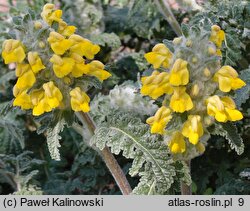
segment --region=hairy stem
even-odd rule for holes
[[[121,191],[123,195],[129,195],[132,191],[132,190],[129,183],[128,182],[124,173],[113,155],[110,151],[108,147],[105,147],[102,151],[98,150],[102,157],[104,161],[115,180]],[[83,125],[86,125],[88,130],[91,134],[92,137],[96,128],[95,124],[91,118],[87,113],[85,113],[79,112],[81,113],[77,113],[77,116],[82,123],[86,123]]]
[[[178,22],[172,12],[168,2],[166,1],[168,0],[155,0],[155,2],[158,7],[158,9],[162,14],[168,22],[174,31],[177,35],[178,36],[182,36],[183,34],[180,26]]]
[[[186,183],[182,182],[181,183],[181,195],[192,195],[191,184],[189,187]],[[190,174],[191,172],[191,160],[190,160],[186,162],[190,170]]]

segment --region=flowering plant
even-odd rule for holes
[[[162,43],[155,45],[151,52],[144,54],[147,61],[152,64],[154,69],[159,69],[159,71],[155,70],[150,76],[145,76],[141,78],[142,83],[141,94],[150,96],[154,99],[162,98],[162,105],[153,116],[147,119],[147,123],[151,126],[151,133],[157,133],[163,135],[172,153],[176,155],[182,155],[185,159],[189,159],[205,151],[205,145],[210,136],[209,129],[215,122],[225,123],[229,121],[237,121],[243,118],[242,113],[236,109],[235,103],[229,94],[230,91],[239,89],[246,85],[244,81],[239,78],[236,70],[229,65],[221,66],[221,49],[222,43],[225,39],[225,33],[219,26],[215,25],[211,27],[211,32],[201,31],[190,33],[189,37],[180,37],[173,39],[172,46],[173,52],[170,51],[167,46]]]
[[[29,31],[20,31],[16,34],[17,39],[9,39],[4,41],[2,54],[5,64],[16,63],[16,75],[18,79],[13,89],[13,95],[16,97],[12,105],[19,106],[23,109],[32,109],[33,116],[38,116],[46,112],[49,112],[56,108],[68,110],[71,106],[72,110],[86,112],[90,111],[89,104],[90,99],[86,93],[87,89],[89,88],[87,84],[81,83],[81,77],[90,76],[95,76],[100,82],[106,79],[112,75],[104,70],[104,64],[97,60],[91,61],[100,50],[99,46],[94,44],[90,41],[76,34],[74,34],[76,30],[76,26],[69,26],[62,18],[62,10],[55,9],[54,4],[46,4],[41,14],[42,20],[27,20],[24,26]],[[27,39],[27,37],[32,37],[32,39]]]
[[[53,0],[53,4],[46,1],[28,0],[30,8],[27,12],[25,1],[9,2],[9,12],[0,17],[1,42],[0,103],[0,152],[1,174],[6,180],[0,179],[0,193],[33,194],[136,194],[211,194],[231,193],[236,194],[249,193],[249,185],[247,179],[249,162],[249,112],[250,76],[248,56],[249,43],[249,2],[236,3],[229,0],[202,2],[192,0],[176,1],[172,4],[162,0],[149,0],[127,1],[121,0],[107,1],[97,0],[83,1]]]

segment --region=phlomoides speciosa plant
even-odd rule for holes
[[[172,41],[167,41],[155,45],[151,52],[145,54],[145,58],[153,67],[151,74],[147,71],[141,78],[141,86],[139,87],[132,83],[126,83],[113,89],[108,96],[100,95],[96,96],[91,103],[89,95],[92,87],[99,88],[104,80],[112,76],[101,61],[94,60],[95,55],[100,51],[100,47],[76,33],[76,26],[68,25],[62,18],[62,10],[58,9],[52,4],[46,4],[40,14],[36,15],[31,11],[23,17],[19,16],[13,18],[14,27],[3,44],[2,57],[6,64],[15,63],[17,81],[13,89],[13,106],[21,108],[34,116],[38,123],[39,131],[46,133],[48,146],[52,159],[60,160],[59,150],[61,137],[59,134],[66,125],[76,130],[87,144],[99,152],[114,178],[123,194],[162,194],[173,193],[175,186],[189,187],[191,183],[188,165],[191,159],[204,153],[210,134],[219,134],[225,136],[238,154],[242,154],[244,147],[242,141],[237,133],[236,128],[231,122],[243,119],[242,113],[237,109],[232,97],[233,91],[239,89],[245,85],[244,81],[239,78],[236,70],[229,66],[222,66],[221,61],[221,48],[226,35],[217,25],[212,26],[210,32],[204,29],[196,30],[190,30],[188,36],[182,35],[181,29],[175,20],[172,25],[179,36]],[[140,175],[140,183],[132,190],[124,174],[112,153],[119,155],[120,151],[125,157],[133,160],[129,173],[132,176]],[[164,14],[169,18],[173,15],[167,9]],[[144,115],[152,115],[144,122]]]
[[[151,133],[162,135],[165,143],[169,148],[175,160],[184,160],[190,165],[191,159],[204,153],[206,146],[211,134],[223,135],[229,140],[231,147],[235,149],[238,154],[242,154],[244,150],[244,146],[235,126],[231,123],[243,119],[242,113],[237,109],[233,98],[234,91],[239,89],[247,84],[239,77],[237,72],[233,67],[226,65],[222,66],[222,55],[221,48],[226,36],[225,32],[217,25],[213,25],[210,31],[203,29],[195,28],[190,30],[188,36],[183,35],[176,38],[171,42],[167,41],[155,45],[151,52],[145,54],[146,60],[152,65],[154,69],[150,75],[146,75],[141,78],[141,94],[158,100],[161,105],[154,115],[145,121],[151,126]],[[183,189],[185,189],[190,192],[184,185]]]
[[[100,47],[94,44],[90,41],[75,33],[77,27],[68,25],[62,18],[62,10],[56,9],[54,4],[46,4],[38,17],[31,12],[23,17],[16,17],[12,20],[17,24],[12,34],[13,38],[4,40],[2,54],[5,64],[16,63],[16,70],[17,82],[13,89],[14,100],[13,105],[25,110],[32,110],[32,116],[39,116],[51,112],[55,112],[57,116],[55,124],[47,129],[47,139],[50,152],[53,159],[59,160],[60,156],[58,151],[60,135],[58,135],[62,130],[67,120],[64,114],[69,113],[73,116],[72,111],[76,112],[78,119],[86,126],[87,134],[94,134],[95,126],[90,117],[86,114],[90,109],[89,103],[90,99],[86,92],[93,84],[100,84],[112,75],[104,69],[104,64],[97,60],[93,60],[95,55],[100,51]],[[122,171],[107,147],[100,152],[109,168],[114,168],[111,171],[124,194],[129,194],[131,190]]]

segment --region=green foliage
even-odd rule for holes
[[[242,173],[248,168],[250,164],[249,155],[249,144],[250,143],[246,142],[245,152],[239,157],[234,151],[232,151],[224,138],[220,136],[213,136],[208,143],[205,154],[192,160],[192,179],[197,188],[194,194],[249,194],[249,182],[248,177],[243,177]]]
[[[60,147],[61,160],[60,162],[52,160],[49,156],[46,156],[47,163],[46,167],[47,171],[46,178],[43,182],[42,188],[45,194],[103,194],[110,194],[111,189],[117,193],[119,193],[117,188],[114,188],[114,182],[108,171],[105,166],[99,154],[92,149],[86,146],[82,140],[82,137],[71,130],[65,129],[62,134],[61,149]]]
[[[248,180],[247,182],[240,179],[232,179],[217,189],[214,194],[219,195],[248,195],[249,193],[250,186],[250,182]]]
[[[59,134],[63,131],[65,123],[64,119],[60,119],[57,123],[55,127],[53,128],[48,128],[47,131],[47,142],[49,151],[52,159],[54,159],[58,161],[60,160],[60,156],[59,149],[57,148],[61,147],[60,143],[59,142],[61,138],[61,136]]]
[[[227,141],[228,140],[230,147],[236,151],[238,155],[241,155],[244,151],[244,146],[243,141],[241,137],[238,132],[237,128],[236,127],[233,123],[228,123],[230,122],[226,123],[216,124],[211,132],[211,134],[215,135],[219,135],[224,137]]]
[[[23,131],[21,126],[21,122],[20,122],[16,120],[18,113],[10,113],[7,115],[1,115],[0,113],[0,138],[1,136],[0,143],[0,153],[4,153],[8,152],[9,153],[17,151],[15,152],[17,152],[24,148],[24,138]],[[1,104],[0,107],[1,109]],[[3,109],[5,108],[4,106]]]
[[[146,38],[150,38],[154,34],[154,30],[159,31],[160,31],[160,15],[158,12],[156,4],[153,1],[149,0],[136,0],[138,1],[134,1],[134,3],[130,9],[128,15],[128,20],[130,25],[134,30],[136,34],[140,37]]]
[[[167,147],[162,141],[159,136],[154,136],[150,134],[149,127],[141,122],[139,118],[132,117],[130,114],[117,111],[115,111],[106,117],[107,118],[107,122],[101,126],[99,126],[91,140],[91,143],[95,145],[102,150],[106,145],[111,148],[111,152],[118,155],[122,151],[123,156],[129,159],[133,159],[132,165],[128,173],[132,176],[138,175],[141,177],[140,182],[134,190],[134,194],[163,194],[167,192],[173,183],[176,173],[175,164],[171,157]]]
[[[38,192],[42,193],[39,191],[33,186],[32,190],[29,185],[32,181],[39,171],[37,170],[33,170],[32,171],[33,167],[43,164],[43,162],[42,161],[31,157],[32,152],[28,151],[25,151],[20,154],[16,156],[12,154],[6,155],[0,155],[0,161],[1,165],[0,170],[1,180],[0,178],[0,183],[5,183],[9,184],[14,191],[18,194],[27,192],[29,189],[29,193],[37,194]]]
[[[51,158],[57,161],[61,161],[59,149],[61,146],[60,141],[62,138],[60,134],[64,130],[65,126],[69,127],[73,125],[74,119],[74,112],[70,110],[70,111],[66,110],[62,111],[58,110],[56,110],[51,113],[48,113],[36,118],[37,123],[39,126],[37,129],[37,133],[40,134],[45,133],[46,135],[47,146],[49,151],[50,155]]]
[[[62,8],[64,12],[64,17],[66,21],[73,25],[77,26],[78,29],[80,33],[89,34],[100,32],[103,24],[102,17],[103,19],[103,12],[101,2],[101,0],[91,0],[87,1],[77,0],[73,1],[69,0],[62,0]]]
[[[144,124],[146,117],[152,115],[158,107],[156,102],[140,95],[139,88],[139,83],[134,83],[143,70],[149,69],[143,54],[151,49],[154,44],[166,39],[172,40],[175,36],[172,30],[157,9],[153,1],[103,0],[74,1],[62,0],[60,3],[64,12],[64,17],[67,22],[78,27],[79,34],[102,46],[102,50],[97,55],[98,59],[106,64],[106,69],[112,72],[113,77],[102,85],[91,77],[83,79],[79,78],[77,86],[86,87],[94,87],[87,93],[91,95],[91,115],[99,127],[92,141],[101,147],[108,145],[121,165],[133,189],[133,194],[175,194],[180,192],[180,181],[190,184],[190,176],[188,168],[183,162],[176,162],[171,158],[166,145],[159,136],[150,136],[148,126]],[[66,111],[62,112],[54,111],[34,119],[30,115],[12,107],[12,90],[15,79],[14,71],[10,70],[0,59],[0,162],[0,194],[120,194],[119,190],[98,153],[84,144],[82,137],[73,131],[72,126],[79,125],[72,111]],[[212,136],[208,143],[205,154],[192,161],[192,174],[194,194],[249,194],[249,176],[245,176],[250,164],[249,156],[250,123],[249,96],[250,92],[249,69],[250,8],[249,1],[235,1],[223,0],[205,1],[204,11],[198,11],[195,17],[189,10],[196,9],[198,5],[185,5],[186,0],[178,2],[183,3],[181,10],[173,11],[180,24],[186,16],[189,21],[183,28],[205,28],[210,29],[211,25],[218,24],[226,31],[226,42],[223,47],[223,63],[234,65],[236,70],[241,70],[240,77],[248,84],[236,93],[235,98],[236,105],[241,107],[245,118],[237,124],[238,129],[232,124],[223,124],[211,129],[216,136]],[[5,38],[12,38],[14,28],[24,30],[23,37],[27,36],[27,29],[21,27],[21,23],[31,21],[36,13],[38,17],[45,0],[22,0],[11,3],[10,13],[0,13],[0,45]],[[38,39],[43,39],[48,30],[44,29],[35,34]],[[9,16],[13,17],[14,25],[10,25]],[[58,159],[60,154],[61,161],[54,161],[51,157]],[[27,4],[31,7],[32,11],[27,12]],[[236,155],[231,149],[235,149],[240,156]],[[244,148],[242,138],[245,144],[245,152],[242,153]],[[60,153],[58,149],[61,144]]]
[[[91,36],[91,41],[99,45],[103,46],[108,45],[106,46],[110,47],[115,50],[119,48],[121,46],[121,42],[118,36],[114,33],[103,33],[99,35],[95,35]]]
[[[7,102],[0,103],[0,115],[3,116],[5,115],[13,109],[12,105],[12,101],[5,101]]]
[[[238,107],[239,107],[243,104],[246,103],[247,99],[249,99],[250,93],[250,69],[245,69],[247,70],[242,70],[240,74],[240,78],[245,81],[246,84],[247,85],[242,88],[236,91],[235,98],[235,102],[237,106]]]
[[[0,81],[1,87],[2,85],[5,89],[5,90],[0,90],[0,94],[2,92],[6,92],[6,89],[7,88],[11,87],[10,86],[10,84],[9,84],[11,80],[14,80],[16,78],[15,73],[14,71],[10,71],[0,77]]]
[[[238,65],[242,68],[247,68],[248,64],[246,52],[249,47],[249,40],[248,36],[246,32],[250,30],[250,20],[249,16],[250,12],[249,2],[245,1],[236,1],[225,0],[221,1],[216,1],[215,3],[211,3],[207,2],[204,6],[204,10],[196,14],[191,20],[188,24],[190,28],[198,26],[199,27],[204,27],[209,30],[211,26],[215,24],[219,25],[226,33],[226,40],[225,45],[223,48],[223,56],[224,64],[232,65],[234,66]]]
[[[173,36],[173,31],[168,27],[168,23],[164,20],[161,14],[160,14],[154,1],[150,0],[139,0],[135,1],[132,1],[128,4],[122,7],[119,7],[115,5],[109,6],[104,10],[105,16],[104,20],[107,28],[105,29],[109,32],[114,32],[119,35],[124,36],[124,34],[128,34],[134,36],[133,33],[140,38],[145,38],[150,39],[156,37],[166,38],[170,35]]]
[[[26,186],[20,190],[14,193],[16,195],[43,195],[43,191],[38,187],[34,185],[29,185],[27,186]],[[33,173],[35,173],[35,174],[39,172],[35,172],[33,170]]]
[[[106,31],[110,33],[113,32],[117,34],[121,34],[125,33],[127,34],[129,30],[129,28],[127,25],[128,21],[127,18],[129,9],[126,7],[121,8],[117,8],[112,6],[107,6],[107,8],[105,12],[104,20],[106,24]]]
[[[197,4],[196,0],[176,0],[176,1],[180,7],[180,8],[188,11],[193,10],[202,10],[202,7],[198,4]]]
[[[124,83],[124,79],[136,81],[138,79],[138,75],[144,70],[148,68],[148,66],[144,57],[145,52],[143,51],[139,51],[141,52],[132,52],[128,54],[125,54],[121,56],[118,61],[116,61],[114,65],[111,65],[110,70],[115,74],[119,76],[121,84],[123,81]]]

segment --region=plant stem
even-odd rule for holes
[[[178,22],[172,12],[168,2],[166,1],[168,0],[155,0],[156,4],[158,7],[158,9],[162,14],[168,22],[173,29],[174,31],[177,35],[178,36],[182,36],[183,34],[180,26]]]
[[[191,184],[189,187],[186,183],[182,182],[181,183],[181,195],[192,195]],[[187,161],[186,162],[186,163],[190,170],[190,175],[191,173],[191,160]]]
[[[121,191],[123,195],[129,195],[132,191],[132,190],[129,183],[128,182],[124,173],[113,155],[110,151],[108,147],[106,147],[102,150],[98,150],[102,157],[104,161],[115,180]],[[77,116],[82,123],[86,123],[85,124],[88,128],[88,129],[92,136],[94,135],[94,132],[96,128],[95,124],[91,118],[87,113],[79,112],[81,113],[77,113]]]

